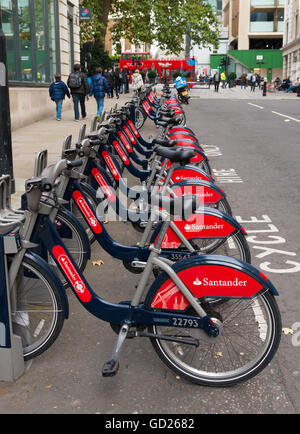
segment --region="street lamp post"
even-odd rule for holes
[[[15,193],[15,183],[13,177],[13,162],[12,151],[11,128],[9,94],[8,84],[7,69],[6,39],[2,27],[2,17],[1,4],[0,7],[0,175],[11,175],[11,192]]]

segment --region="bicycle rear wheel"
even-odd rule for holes
[[[64,321],[64,313],[60,296],[55,284],[50,275],[38,264],[28,257],[25,256],[21,265],[15,288],[13,292],[12,309],[12,323],[14,333],[21,337],[23,348],[24,360],[28,360],[38,356],[48,349],[54,342],[57,338],[62,328]]]
[[[261,372],[273,358],[279,345],[281,334],[281,323],[280,314],[274,296],[268,290],[251,299],[228,299],[226,303],[220,304],[211,308],[209,302],[203,305],[209,316],[221,323],[221,334],[216,338],[208,337],[202,329],[186,329],[182,328],[153,326],[149,328],[150,333],[179,338],[199,339],[199,347],[192,346],[185,343],[167,341],[156,338],[151,338],[152,345],[163,362],[178,375],[190,381],[200,385],[220,387],[231,386],[247,380]],[[189,309],[188,315],[194,315],[193,309]]]

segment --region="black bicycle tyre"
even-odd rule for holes
[[[62,238],[64,243],[72,257],[81,271],[83,272],[85,269],[89,258],[89,254],[90,248],[89,242],[81,231],[85,229],[80,225],[76,223],[76,220],[71,219],[68,214],[60,210],[59,210],[56,217],[56,222],[62,222],[71,231],[72,235],[72,240],[76,240],[77,245],[75,253],[73,246],[70,246],[68,239]],[[69,284],[63,275],[59,272],[59,277],[62,283],[65,288],[69,286]],[[52,262],[51,260],[53,269],[57,274],[57,265]]]
[[[231,242],[235,243],[240,253],[240,257],[232,256],[239,260],[251,264],[251,255],[249,246],[247,240],[242,232],[238,231],[233,234],[230,237],[222,239],[210,239],[212,244],[207,245],[205,250],[198,250],[203,254],[211,254],[227,256],[231,256],[231,255],[224,252],[219,252],[217,251],[220,247],[225,246]],[[192,245],[196,245],[196,240],[201,240],[201,238],[194,237],[189,240]],[[183,245],[178,248],[182,247],[183,249]]]
[[[51,276],[37,263],[29,257],[25,256],[22,263],[23,268],[29,277],[22,288],[23,293],[22,297],[30,298],[30,291],[33,292],[32,288],[33,283],[37,283],[37,281],[45,283],[38,294],[37,300],[30,300],[28,306],[34,305],[35,309],[29,308],[28,312],[22,310],[21,314],[27,314],[29,325],[24,323],[24,325],[20,324],[19,318],[22,318],[18,309],[12,311],[12,321],[14,333],[20,336],[22,340],[24,359],[26,361],[36,357],[45,352],[55,342],[61,331],[65,319],[60,295],[55,283]],[[48,329],[43,332],[43,336],[37,335],[37,330],[43,322],[42,331],[45,326],[45,318],[35,319],[39,311],[35,308],[41,303],[40,298],[47,299],[47,311],[41,311],[43,316],[51,314],[49,306],[50,300],[53,306],[52,317]],[[34,342],[29,344],[24,341],[30,337],[36,339]],[[36,334],[40,339],[34,338]],[[29,290],[27,287],[29,282]],[[32,299],[35,296],[31,295]]]
[[[142,109],[140,107],[136,109],[135,116],[135,126],[137,130],[141,129],[145,123],[146,117]]]

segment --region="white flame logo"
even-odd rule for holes
[[[76,291],[80,293],[84,293],[84,284],[83,286],[82,282],[76,281],[75,283],[75,287]]]
[[[199,286],[203,284],[202,283],[199,279],[198,276],[193,283],[195,286]]]

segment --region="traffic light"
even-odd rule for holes
[[[222,58],[220,66],[222,67],[226,67],[227,65],[227,59],[223,58]]]

